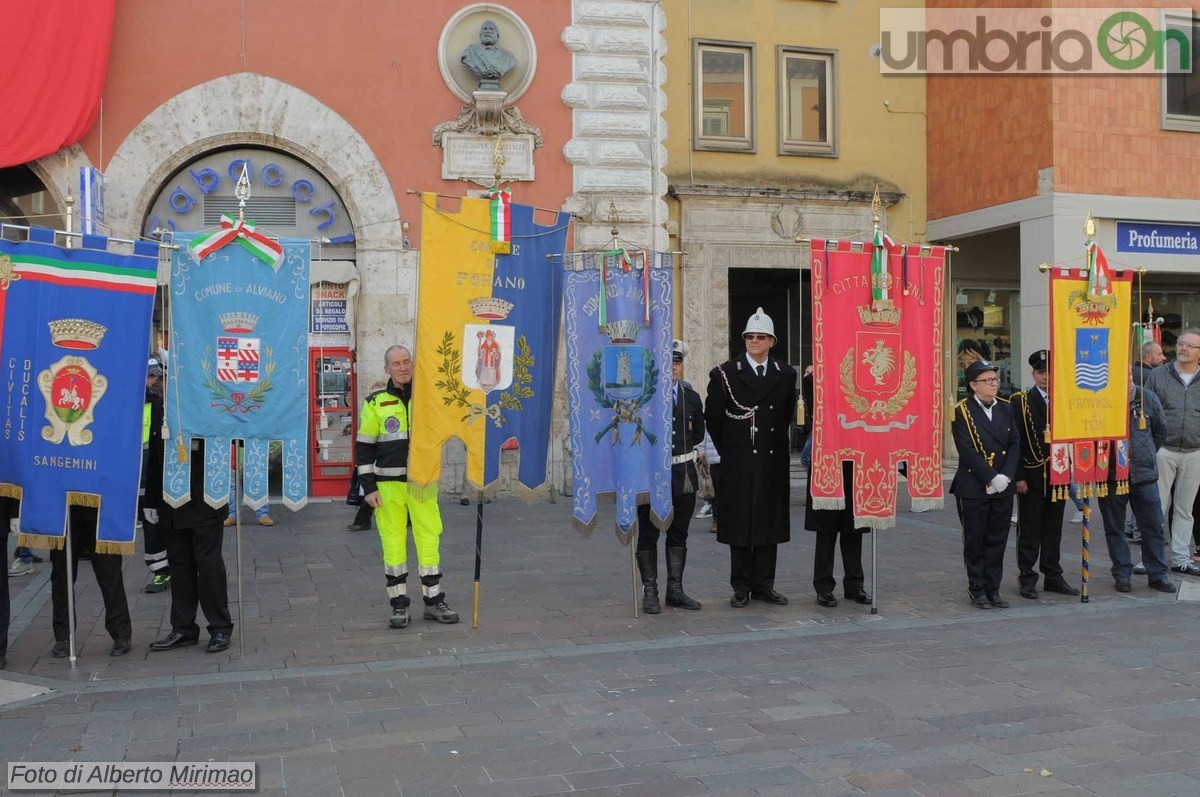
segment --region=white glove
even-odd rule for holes
[[[157,509],[146,507],[142,510],[145,521],[156,525],[159,521],[159,514]]]
[[[1011,483],[1010,479],[1002,474],[998,474],[991,480],[990,484],[997,493],[1003,493]]]
[[[18,518],[10,519],[10,533],[15,534],[20,534],[19,520]]]

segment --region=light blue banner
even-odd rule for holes
[[[190,439],[205,438],[204,501],[217,508],[230,500],[231,444],[244,440],[244,503],[255,509],[267,503],[269,445],[273,440],[281,443],[283,475],[283,503],[294,511],[306,504],[308,476],[308,344],[310,243],[303,240],[283,239],[284,259],[277,272],[241,246],[227,245],[196,263],[186,249],[193,235],[177,234],[173,241],[181,246],[173,253],[170,285],[171,341],[165,413],[171,437],[167,440],[164,467],[164,498],[170,505],[179,507],[190,499]]]

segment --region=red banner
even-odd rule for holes
[[[942,392],[943,362],[940,352],[943,324],[945,247],[887,246],[887,271],[881,276],[888,298],[872,300],[872,243],[812,240],[814,395],[812,469],[810,483],[815,509],[836,509],[846,507],[841,462],[852,461],[855,473],[852,506],[856,526],[887,528],[895,525],[898,467],[904,462],[913,508],[941,508],[943,501],[941,465],[943,412]]]
[[[0,168],[29,162],[50,154],[81,139],[96,119],[106,72],[114,24],[115,0],[14,0],[4,4],[4,37],[0,54]]]

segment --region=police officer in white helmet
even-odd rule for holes
[[[742,334],[746,352],[711,370],[704,416],[709,434],[722,459],[722,498],[717,507],[718,541],[731,547],[731,607],[746,607],[751,599],[784,606],[788,599],[774,589],[777,545],[790,540],[790,431],[794,420],[798,396],[796,371],[789,365],[768,355],[776,340],[773,321],[760,307],[749,319]]]

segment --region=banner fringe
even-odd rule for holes
[[[596,526],[598,514],[597,512],[589,521],[583,521],[577,518],[572,518],[572,523],[576,531],[582,535],[585,539],[590,537]]]
[[[813,496],[812,501],[812,507],[816,510],[838,510],[845,509],[846,505],[846,501],[844,497],[821,497]]]
[[[939,510],[944,509],[945,503],[943,497],[913,497],[911,500],[911,505],[914,510],[922,511]]]
[[[73,491],[68,491],[66,496],[68,506],[86,507],[99,509],[101,505],[101,496],[93,493],[88,493]]]
[[[19,485],[8,483],[0,483],[0,497],[12,498],[20,500],[22,496],[22,489]]]
[[[307,506],[308,501],[307,497],[296,500],[290,499],[284,496],[282,500],[282,505],[286,508],[294,512],[299,511]]]
[[[130,556],[136,553],[136,545],[134,541],[122,542],[103,540],[98,540],[95,547],[95,553],[102,554],[114,554],[122,556]]]
[[[433,500],[437,500],[439,489],[439,481],[433,481],[427,484],[418,484],[412,481],[406,482],[408,494],[415,500],[419,502]]]
[[[22,533],[18,535],[18,545],[26,547],[48,550],[63,550],[65,547],[65,536],[56,536]]]
[[[865,528],[873,530],[891,528],[896,527],[896,517],[894,514],[886,517],[866,516],[854,516],[854,523],[855,528]]]

